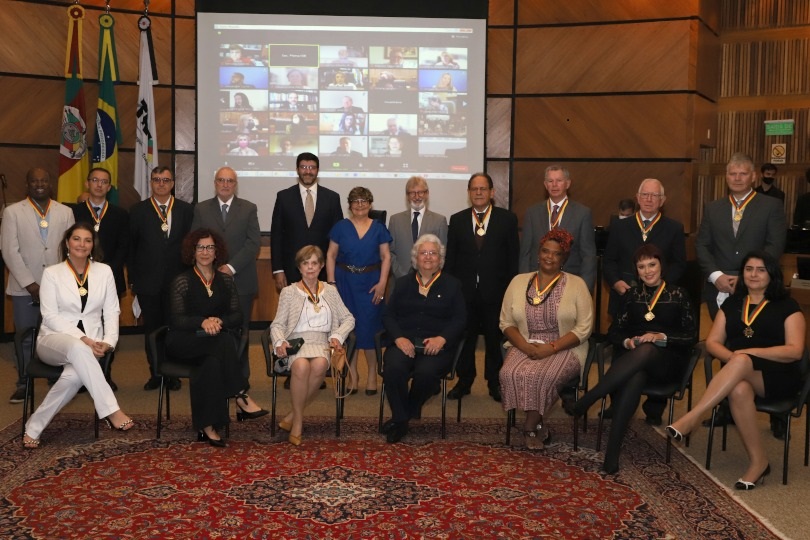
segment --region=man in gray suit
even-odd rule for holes
[[[216,194],[214,198],[201,202],[196,205],[191,229],[207,228],[220,234],[227,244],[229,260],[218,268],[219,271],[233,276],[237,289],[244,322],[243,331],[248,332],[253,301],[258,291],[258,283],[256,261],[260,246],[260,229],[257,214],[257,205],[236,196],[238,181],[236,172],[228,167],[222,167],[215,173],[214,184]],[[242,356],[244,377],[249,377],[250,371],[247,347]]]
[[[560,165],[552,165],[546,168],[544,184],[548,193],[549,199],[529,208],[524,218],[520,249],[519,272],[524,273],[536,270],[540,239],[552,228],[562,228],[571,233],[574,239],[570,255],[563,268],[567,272],[577,275],[583,279],[592,292],[596,276],[596,250],[591,210],[583,205],[567,198],[571,182],[569,171]]]
[[[49,172],[41,168],[31,168],[26,175],[27,198],[5,208],[0,233],[3,259],[9,271],[6,293],[12,297],[14,323],[17,332],[37,325],[39,314],[39,285],[45,267],[58,263],[60,247],[65,231],[74,224],[74,216],[70,208],[51,199],[52,191]],[[25,394],[25,373],[30,357],[30,341],[23,344],[22,355],[16,354],[18,377],[15,390],[10,399],[10,403],[23,403]]]
[[[407,274],[411,269],[411,251],[415,239],[424,234],[435,234],[446,247],[448,226],[446,217],[437,213],[428,210],[429,192],[427,181],[419,176],[412,176],[407,182],[405,188],[407,202],[409,206],[409,210],[392,215],[389,221],[389,230],[393,239],[391,244],[392,264],[392,272],[397,279]]]

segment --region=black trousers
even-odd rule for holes
[[[467,326],[465,340],[459,360],[457,371],[459,378],[458,384],[470,387],[473,383],[477,375],[475,359],[475,353],[479,334],[483,334],[485,343],[485,357],[484,374],[490,388],[495,388],[499,386],[499,372],[503,362],[501,350],[501,343],[503,335],[499,328],[500,304],[489,304],[483,301],[479,288],[471,304],[467,306]]]
[[[392,412],[392,421],[397,422],[406,422],[413,418],[419,417],[423,405],[436,391],[439,387],[441,378],[448,373],[452,365],[454,351],[446,349],[440,354],[432,356],[417,353],[413,359],[409,357],[393,344],[385,350],[383,378],[390,408]],[[413,379],[409,391],[408,383],[411,378]]]

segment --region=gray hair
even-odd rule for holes
[[[727,167],[734,165],[738,165],[747,166],[753,172],[755,171],[755,167],[752,159],[747,155],[743,153],[734,153],[730,158]]]
[[[560,165],[551,165],[546,168],[544,175],[544,179],[548,178],[550,172],[557,171],[561,171],[565,179],[570,179],[570,174],[567,168]]]
[[[432,234],[422,234],[415,242],[411,250],[411,264],[413,268],[416,268],[417,262],[417,255],[421,246],[426,243],[435,243],[439,248],[439,269],[443,268],[445,261],[446,251],[446,247],[436,235]]]
[[[658,186],[660,190],[659,192],[661,196],[665,196],[665,190],[663,184],[660,180],[653,178],[645,178],[640,184],[638,189],[638,193],[642,193],[642,188],[646,182],[655,182]]]

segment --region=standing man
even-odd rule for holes
[[[448,228],[446,216],[428,210],[429,190],[427,182],[422,176],[412,176],[406,183],[405,189],[407,203],[411,209],[392,215],[389,221],[389,230],[393,239],[391,246],[392,262],[391,267],[395,278],[399,278],[407,274],[411,269],[411,250],[416,239],[423,234],[435,234],[446,246]]]
[[[73,214],[76,222],[92,223],[96,232],[101,245],[104,263],[111,267],[116,285],[116,290],[119,298],[126,293],[126,284],[124,274],[124,267],[126,262],[129,243],[129,215],[123,208],[110,204],[106,198],[111,188],[111,175],[109,171],[100,167],[95,167],[89,171],[85,186],[89,195],[85,201],[77,203],[73,208]],[[112,379],[111,374],[108,382],[113,390],[117,390],[117,386]],[[111,371],[115,352],[111,355],[110,366]]]
[[[762,183],[754,190],[759,193],[777,198],[784,203],[785,199],[785,193],[774,185],[774,184],[778,170],[774,164],[768,163],[762,165],[761,169],[762,177]]]
[[[571,183],[569,171],[564,166],[552,165],[546,168],[544,184],[548,194],[548,199],[529,208],[524,216],[523,233],[520,245],[520,255],[519,272],[524,273],[536,270],[540,239],[552,228],[562,228],[571,233],[574,239],[570,255],[562,270],[580,276],[592,292],[596,277],[596,257],[595,236],[590,209],[568,198],[568,193]]]
[[[517,218],[513,212],[493,206],[495,191],[492,179],[488,174],[480,172],[472,175],[468,183],[468,193],[472,207],[453,214],[449,222],[445,270],[460,280],[467,307],[467,327],[465,340],[457,369],[460,380],[448,394],[449,399],[459,399],[470,393],[471,387],[476,376],[475,351],[479,333],[485,337],[485,377],[488,383],[489,395],[496,401],[501,402],[499,371],[502,364],[501,349],[502,334],[499,327],[500,310],[504,293],[511,280],[518,273],[519,241]]]
[[[329,233],[333,225],[343,218],[339,194],[318,184],[319,159],[316,155],[306,152],[298,155],[296,162],[297,167],[298,183],[294,186],[278,192],[272,215],[271,230],[271,260],[276,287],[279,292],[286,286],[301,279],[300,272],[295,262],[295,256],[298,250],[307,245],[315,245],[321,248],[324,254],[328,251]],[[319,279],[326,281],[325,270],[322,270]],[[283,386],[289,389],[289,377]],[[326,387],[324,382],[320,388]]]
[[[9,271],[6,293],[12,297],[13,315],[16,331],[20,332],[37,325],[39,316],[39,285],[45,267],[60,262],[59,253],[65,231],[74,224],[74,216],[69,208],[51,199],[52,190],[50,182],[50,175],[45,169],[37,167],[29,170],[26,175],[27,197],[7,207],[4,212],[0,234],[3,260]],[[23,403],[25,395],[25,375],[31,351],[30,340],[23,344],[23,350],[16,355],[18,378],[15,390],[10,399],[9,403]]]
[[[784,250],[786,239],[786,219],[782,202],[777,198],[760,195],[752,187],[757,175],[752,160],[744,154],[734,153],[726,166],[726,179],[730,194],[726,197],[710,202],[705,206],[696,241],[696,252],[701,269],[706,279],[703,296],[713,320],[720,306],[735,289],[742,259],[751,250],[764,250],[779,260]],[[775,436],[784,436],[784,426],[772,417],[771,426]],[[719,421],[721,425],[730,421],[730,414],[721,410]]]
[[[145,342],[151,332],[168,323],[168,304],[171,281],[186,268],[182,263],[181,250],[183,239],[190,232],[193,216],[193,209],[191,205],[172,196],[172,190],[174,186],[173,174],[168,167],[160,166],[153,168],[150,177],[151,197],[132,206],[130,217],[130,235],[131,241],[128,258],[129,282],[142,313]],[[144,390],[152,390],[160,387],[160,377],[152,371],[152,363],[148,356],[149,347],[146,347],[151,376],[144,386]],[[176,390],[180,388],[180,379],[171,379],[169,389]]]
[[[207,228],[216,232],[225,240],[229,259],[219,267],[218,271],[233,276],[236,287],[243,316],[243,332],[247,337],[254,298],[258,291],[258,282],[256,262],[260,247],[260,228],[255,204],[236,196],[238,181],[236,172],[228,167],[222,167],[215,173],[214,184],[216,196],[211,199],[198,203],[194,209],[194,218],[190,229]],[[242,354],[242,372],[245,377],[249,379],[250,371],[248,347],[245,348]]]

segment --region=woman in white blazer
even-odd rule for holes
[[[93,400],[99,418],[104,418],[110,427],[124,431],[132,427],[133,421],[121,411],[113,392],[105,378],[98,359],[115,348],[119,333],[119,305],[114,279],[110,267],[99,262],[100,248],[96,234],[89,223],[77,223],[68,229],[60,246],[61,262],[44,269],[40,291],[40,298],[42,321],[37,341],[37,354],[43,363],[63,367],[62,374],[27,423],[22,445],[28,449],[38,448],[40,434],[58,411],[71,401],[81,387],[85,386]]]

